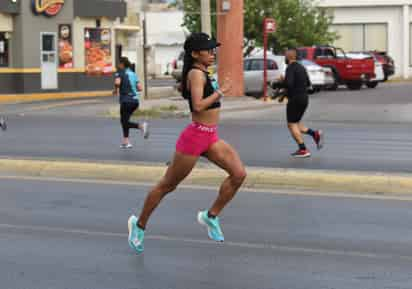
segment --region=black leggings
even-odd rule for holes
[[[132,115],[139,107],[139,103],[121,103],[120,107],[121,123],[123,131],[123,135],[125,139],[129,137],[129,130],[132,129],[139,129],[140,127],[138,123],[129,122]]]

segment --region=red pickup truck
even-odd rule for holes
[[[371,79],[375,78],[375,64],[373,58],[359,59],[351,59],[346,56],[345,52],[341,49],[329,46],[315,46],[311,47],[304,47],[298,48],[298,53],[300,58],[307,59],[312,61],[323,67],[330,67],[333,71],[335,82],[331,89],[336,90],[340,84],[345,85],[350,89],[355,90],[360,89],[364,83],[366,83]]]

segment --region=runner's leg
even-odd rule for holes
[[[145,201],[144,206],[140,215],[138,224],[140,228],[145,229],[148,221],[153,212],[157,207],[165,196],[169,193],[175,190],[178,185],[188,176],[196,164],[199,157],[186,155],[176,152],[172,163],[168,168],[166,173],[162,180],[158,183],[148,195]]]
[[[246,170],[238,154],[233,147],[221,140],[211,146],[211,147],[206,154],[207,159],[221,168],[226,171],[229,175],[225,180],[221,186],[218,197],[210,209],[209,212],[211,216],[218,216],[226,206],[233,198],[243,183],[246,177]]]

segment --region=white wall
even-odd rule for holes
[[[13,19],[12,15],[8,14],[0,13],[0,31],[5,32],[12,32],[13,30]]]
[[[409,63],[404,63],[403,58],[403,54],[402,35],[403,27],[402,23],[403,11],[401,6],[397,7],[348,7],[334,8],[334,24],[356,24],[379,23],[386,23],[388,26],[388,53],[394,58],[396,67],[396,72],[398,76],[402,73],[403,65],[409,65]]]
[[[153,65],[148,69],[156,71],[156,74],[164,74],[167,70],[167,65],[173,61],[179,54],[183,48],[183,44],[186,38],[186,34],[185,30],[182,26],[183,20],[183,11],[163,11],[159,12],[146,12],[147,38],[148,45],[152,48],[151,59],[148,61]]]
[[[182,11],[167,11],[163,12],[146,12],[147,37],[147,41],[149,45],[168,45],[178,43],[183,43],[185,39],[185,31],[183,27],[182,27],[184,15]]]
[[[160,68],[161,70],[160,72],[163,76],[167,69],[167,64],[169,64],[175,59],[176,59],[181,52],[183,48],[179,45],[175,45],[177,46],[156,46],[154,55],[155,61],[156,64],[160,64]],[[169,67],[169,73],[170,71],[171,67],[170,69]]]

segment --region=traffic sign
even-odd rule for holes
[[[266,18],[264,22],[265,22],[265,29],[266,33],[272,33],[276,32],[277,28],[277,25],[275,20],[270,18]]]
[[[268,34],[276,32],[277,28],[277,25],[275,20],[271,18],[265,18],[263,22],[263,26],[264,46],[264,59],[263,86],[263,97],[266,102],[268,100],[267,93],[267,80],[268,76],[267,71],[267,58],[268,38]]]

